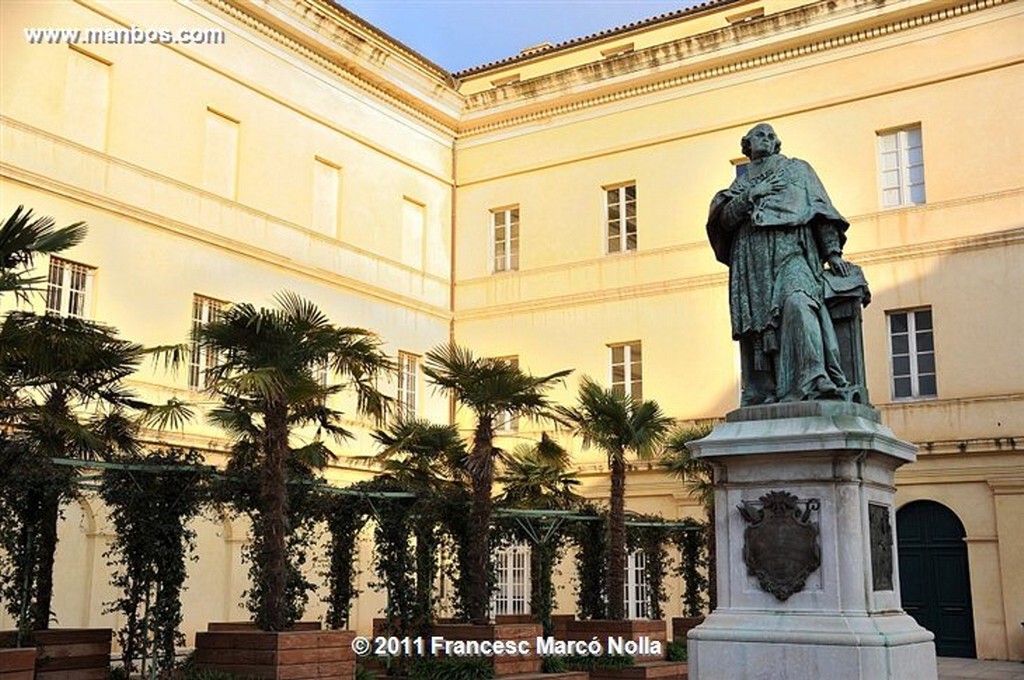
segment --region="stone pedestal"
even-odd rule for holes
[[[837,402],[808,402],[743,408],[730,414],[708,437],[690,444],[694,456],[710,462],[715,470],[718,608],[688,636],[690,678],[747,678],[795,680],[889,678],[924,680],[937,678],[933,636],[901,609],[895,532],[894,471],[916,458],[915,447],[896,438],[871,407]]]

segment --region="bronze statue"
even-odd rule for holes
[[[825,399],[852,399],[858,392],[844,373],[836,333],[826,303],[826,280],[863,285],[865,297],[867,289],[859,268],[841,258],[848,222],[836,211],[816,174],[807,162],[780,154],[781,143],[770,124],[756,124],[742,139],[741,150],[750,160],[745,174],[737,177],[730,187],[717,193],[712,201],[706,230],[717,259],[730,267],[729,294],[733,338],[741,342],[742,406],[779,402]]]

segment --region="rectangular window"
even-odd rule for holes
[[[625,615],[627,619],[648,619],[648,599],[647,563],[646,554],[640,549],[628,553],[627,559],[625,581],[625,595],[624,599],[626,611]]]
[[[497,415],[495,426],[495,431],[500,434],[510,434],[518,432],[518,419],[506,412],[503,412]],[[515,368],[519,368],[519,361],[517,356],[508,356],[504,357],[497,357],[496,360],[505,362]]]
[[[901,129],[878,133],[878,151],[879,175],[882,206],[886,208],[921,204],[925,203],[925,191],[922,136],[920,125]]]
[[[641,343],[639,341],[630,343],[610,345],[611,381],[612,390],[619,395],[628,394],[635,400],[642,400],[642,360]]]
[[[425,205],[406,197],[403,201],[401,245],[401,251],[402,263],[419,270],[423,270],[423,246],[426,216],[425,215]]]
[[[63,124],[66,137],[83,145],[102,151],[106,149],[110,90],[110,63],[76,49],[70,48],[68,57],[63,107]]]
[[[92,287],[95,269],[81,264],[51,256],[49,263],[46,303],[46,313],[85,319],[89,314],[92,295]]]
[[[937,396],[936,370],[932,313],[931,308],[920,309],[887,313],[889,332],[893,399],[933,397]]]
[[[340,168],[319,158],[315,158],[314,163],[313,190],[313,211],[312,228],[319,232],[332,237],[337,237],[339,197],[340,189]]]
[[[193,298],[192,315],[192,334],[188,384],[191,389],[202,389],[209,386],[208,369],[215,367],[220,362],[217,352],[210,348],[201,347],[196,337],[199,330],[209,323],[217,321],[221,319],[227,304],[218,300],[196,294]]]
[[[239,122],[207,108],[203,168],[203,188],[211,192],[230,199],[236,198],[237,185],[239,131]]]
[[[492,598],[492,615],[530,614],[530,547],[525,543],[518,543],[494,551],[494,558],[496,586]]]
[[[493,272],[516,271],[519,267],[519,207],[514,207],[491,210],[493,253]]]
[[[398,352],[398,388],[397,401],[400,414],[407,418],[415,418],[417,414],[417,388],[419,369],[419,358],[415,355],[404,352]]]
[[[636,213],[637,201],[636,185],[631,183],[615,187],[606,188],[606,197],[607,249],[608,253],[635,251],[637,247],[637,217]]]

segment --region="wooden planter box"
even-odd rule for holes
[[[35,673],[35,667],[37,652],[34,647],[12,648],[0,648],[0,680],[33,680]]]
[[[251,630],[212,630],[196,633],[196,649],[194,657],[196,667],[252,678],[266,678],[270,680],[353,680],[355,673],[355,656],[351,646],[355,635],[352,631],[332,630],[294,630],[283,632],[268,632]]]
[[[212,622],[208,624],[207,631],[212,632],[226,632],[259,631],[255,623],[250,621],[243,621],[241,622]],[[301,621],[294,623],[291,630],[300,631],[306,631],[321,630],[322,627],[320,621]]]
[[[500,655],[491,657],[495,676],[503,676],[528,673],[539,673],[543,662],[536,650],[536,638],[542,635],[542,629],[540,623],[510,624],[496,624],[485,625],[461,624],[439,624],[434,626],[433,635],[442,637],[447,641],[500,641],[505,642],[523,640],[528,640],[529,653],[525,655]]]
[[[644,663],[631,667],[616,669],[596,669],[590,672],[590,680],[688,680],[688,665],[684,662],[657,661]]]
[[[112,631],[108,628],[96,629],[57,629],[34,631],[28,636],[26,643],[34,645],[35,666],[34,675],[37,680],[105,680],[109,677]],[[3,644],[13,644],[16,634],[12,631],[2,633]],[[14,680],[3,675],[3,680]]]
[[[605,646],[608,638],[613,637],[628,641],[640,642],[643,647],[642,640],[650,641],[650,649],[655,641],[661,652],[655,653],[652,648],[647,654],[642,650],[632,655],[638,663],[664,660],[667,640],[666,627],[664,620],[624,620],[620,621],[602,620],[587,620],[566,622],[565,630],[559,629],[558,638],[571,641],[589,641],[595,637]]]
[[[703,623],[705,617],[701,616],[699,617],[674,617],[671,619],[672,631],[672,637],[673,641],[680,642],[685,644],[687,641],[687,633],[692,629]]]

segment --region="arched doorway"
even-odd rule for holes
[[[947,507],[932,501],[915,501],[897,511],[897,537],[902,607],[922,625],[935,634],[936,651],[938,656],[975,658],[976,654],[970,588],[970,579],[964,528],[958,517]]]

